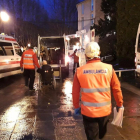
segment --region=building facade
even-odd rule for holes
[[[95,35],[96,31],[94,30],[91,31],[90,28],[94,23],[97,24],[98,24],[98,21],[101,17],[102,19],[104,18],[104,14],[101,10],[101,4],[102,0],[84,0],[84,1],[77,4],[78,18],[78,31],[75,33],[80,36],[80,38],[81,46],[85,48],[85,46],[88,42],[93,41],[99,42],[98,41],[98,37],[95,38]]]

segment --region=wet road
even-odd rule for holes
[[[58,79],[56,90],[48,89],[48,87],[44,87],[41,92],[37,91],[33,92],[29,92],[27,88],[24,87],[24,81],[22,75],[18,75],[6,78],[7,79],[0,79],[0,136],[0,140],[61,140],[86,140],[86,139],[82,123],[82,117],[73,115],[72,97],[71,95],[73,75],[70,72],[70,76],[61,83]],[[140,90],[134,85],[136,84],[131,85],[125,81],[121,79],[123,87],[122,88],[124,99],[124,105],[125,109],[124,113],[123,128],[119,128],[115,127],[109,123],[108,127],[108,131],[106,136],[103,140],[140,140]],[[113,98],[112,102],[114,107],[116,105]],[[112,113],[110,116],[110,122],[111,122],[113,115]],[[37,78],[35,83],[37,86]]]

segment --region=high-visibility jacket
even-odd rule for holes
[[[101,117],[109,115],[111,112],[111,89],[110,84],[112,76],[112,73],[113,69],[111,65],[100,62],[95,62],[97,63],[89,63],[79,68],[77,68],[77,77],[80,83],[81,89],[81,113],[84,115],[91,117]]]
[[[35,65],[36,66],[39,68],[41,67],[39,66],[36,54],[34,53],[32,49],[28,49],[30,50],[26,50],[22,55],[21,62],[20,63],[21,67],[23,67],[25,69],[35,69]]]

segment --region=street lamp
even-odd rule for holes
[[[3,33],[4,31],[4,26],[3,22],[7,22],[9,20],[9,16],[6,12],[2,11],[0,13],[0,17],[1,25],[3,29]]]
[[[2,11],[1,10],[0,16],[2,21],[7,22],[9,20],[9,16],[6,12]]]

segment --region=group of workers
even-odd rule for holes
[[[35,75],[35,71],[36,67],[38,68],[37,72],[41,74],[43,78],[41,78],[45,81],[42,82],[45,84],[46,81],[44,80],[44,71],[46,74],[52,71],[51,66],[48,65],[46,60],[43,60],[42,65],[43,65],[42,68],[40,66],[38,62],[38,59],[36,54],[33,50],[33,47],[32,46],[28,46],[26,51],[23,52],[20,63],[21,71],[22,69],[25,81],[25,87],[29,88],[30,91],[34,91],[35,90],[33,86],[34,86]]]
[[[86,137],[87,135],[87,140],[91,140],[102,139],[105,135],[107,131],[107,126],[109,118],[109,116],[111,113],[111,92],[112,92],[116,102],[116,107],[118,112],[120,110],[119,109],[123,107],[123,99],[122,92],[120,87],[120,83],[114,70],[112,66],[112,65],[101,62],[100,57],[100,48],[97,42],[91,42],[87,44],[83,54],[84,54],[85,58],[86,58],[84,63],[77,68],[74,76],[73,83],[72,93],[74,110],[74,114],[77,115],[82,114],[83,120],[83,124],[85,129]],[[25,86],[28,86],[29,79],[30,77],[29,89],[33,91],[33,85],[35,77],[35,66],[39,68],[40,68],[39,63],[38,65],[37,57],[30,47],[28,50],[23,53],[21,60],[21,67],[22,69],[24,64],[24,66]],[[75,66],[77,62],[77,67],[79,63],[78,53],[80,54],[76,49],[73,55],[70,56],[74,56],[74,66]]]

